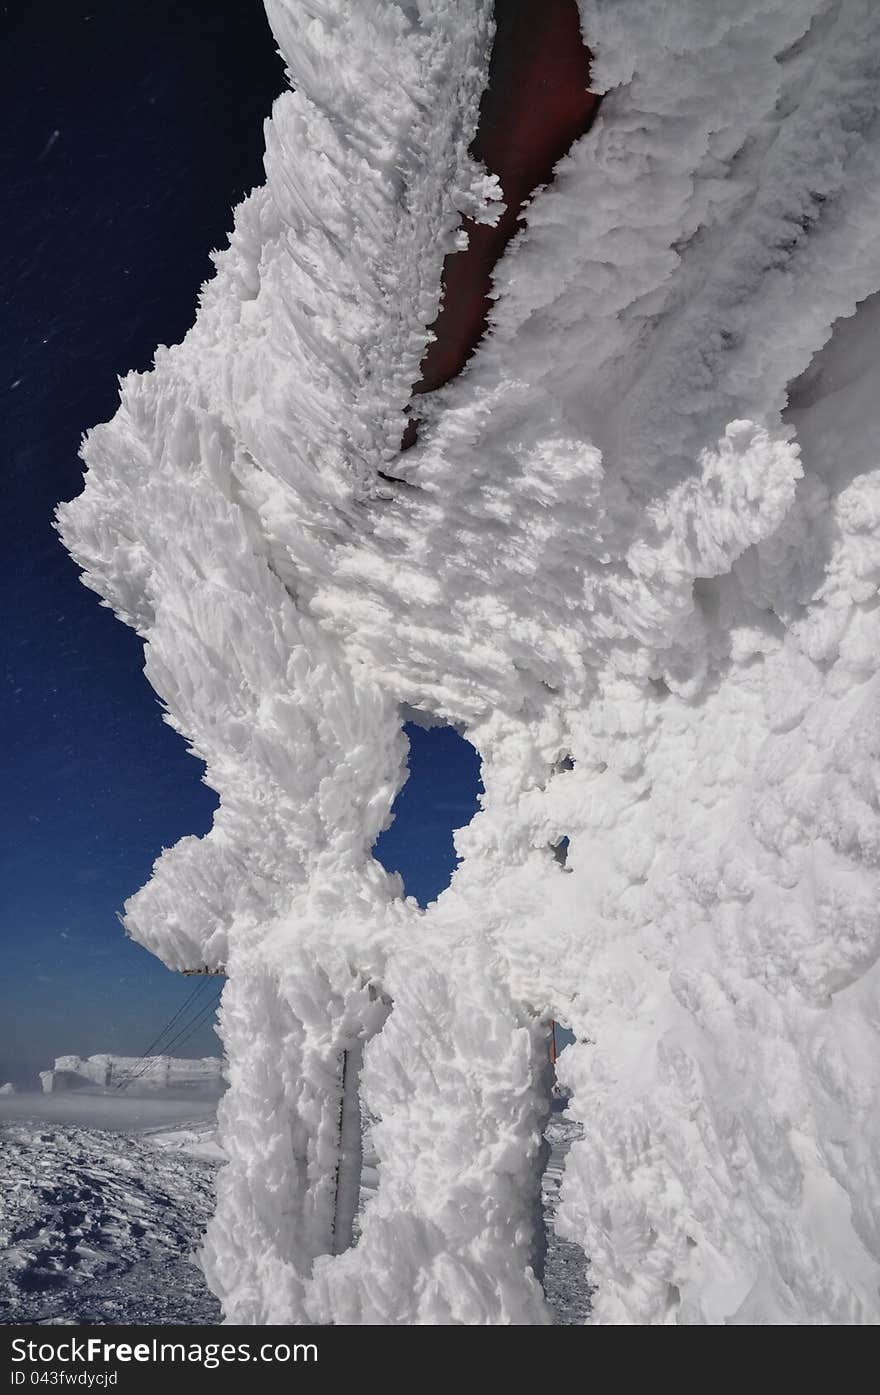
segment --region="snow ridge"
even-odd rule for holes
[[[441,265],[463,211],[491,217],[496,191],[467,156],[492,35],[488,4],[272,0],[267,8],[297,91],[281,96],[267,125],[266,186],[246,199],[188,338],[124,381],[118,415],[86,439],[87,489],[58,513],[64,539],[92,587],[146,639],[146,673],[222,798],[212,833],[167,851],[125,912],[128,931],[174,967],[223,963],[230,974],[220,1017],[232,1083],[220,1109],[226,1165],[205,1252],[209,1279],[233,1322],[546,1322],[550,1317],[533,1269],[541,1135],[549,1105],[542,1024],[552,1014],[577,1035],[558,1063],[579,1135],[566,1157],[556,1225],[591,1256],[593,1323],[876,1322],[878,1303],[878,848],[880,473],[876,457],[878,374],[866,349],[877,333],[880,13],[866,0],[665,0],[591,0],[580,8],[605,100],[592,131],[564,158],[498,270],[492,331],[459,379],[420,403],[420,439],[382,482],[437,304]],[[456,840],[463,861],[448,891],[423,914],[369,856],[405,772],[401,705],[462,726],[482,757],[483,809]],[[364,1052],[359,1091],[373,1125],[379,1180],[352,1248],[332,1253],[343,1051]],[[564,875],[550,848],[569,837]]]

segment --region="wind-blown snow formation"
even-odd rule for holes
[[[92,586],[146,641],[146,672],[222,800],[211,833],[162,853],[150,883],[127,904],[128,931],[172,966],[226,965],[221,1022],[232,1084],[220,1108],[226,1165],[205,1252],[209,1278],[232,1321],[543,1323],[550,1319],[533,1267],[542,1126],[548,1106],[543,1023],[554,1015],[577,1035],[558,1063],[583,1132],[568,1152],[556,1223],[592,1257],[594,1323],[876,1322],[880,1314],[878,974],[880,463],[877,458],[880,308],[880,9],[863,0],[581,0],[596,88],[608,92],[594,127],[561,162],[498,271],[492,331],[461,377],[420,403],[420,444],[397,459],[405,407],[438,303],[441,265],[463,212],[494,217],[498,190],[468,156],[491,39],[491,5],[470,0],[266,0],[292,81],[266,126],[266,185],[245,200],[185,342],[157,353],[155,371],[125,378],[117,417],[88,436],[86,491],[58,512],[64,539]],[[458,724],[482,756],[483,809],[456,839],[463,861],[448,890],[423,913],[370,856],[405,772],[404,711]],[[342,1051],[361,1050],[380,1179],[353,1247],[333,1253]],[[570,839],[564,868],[550,845]]]

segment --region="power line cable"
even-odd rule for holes
[[[192,1037],[197,1029],[209,1018],[219,1005],[222,997],[222,988],[216,995],[202,1010],[197,1019],[188,1030],[184,1027],[166,1048],[166,1050],[173,1046],[179,1049]]]
[[[169,1020],[164,1027],[143,1052],[140,1059],[142,1060],[151,1054],[165,1035],[180,1017],[206,988],[207,984],[206,979],[201,979],[190,992],[185,1000]]]
[[[169,1054],[176,1047],[183,1045],[210,1016],[216,1009],[222,996],[222,988],[208,1003],[203,1005],[181,1025],[176,1034],[169,1040],[164,1043],[162,1054]],[[150,1071],[152,1067],[152,1060],[145,1060],[141,1068],[127,1077],[121,1084],[120,1088],[126,1088],[135,1083]]]
[[[115,1089],[121,1089],[133,1080],[139,1078],[149,1067],[147,1063],[155,1049],[179,1020],[183,1014],[189,1010],[204,991],[208,985],[206,979],[202,979],[191,990],[184,1001],[136,1061],[131,1070],[116,1084]]]

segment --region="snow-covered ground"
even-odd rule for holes
[[[113,1132],[68,1123],[6,1122],[0,1126],[0,1319],[1,1323],[198,1324],[219,1321],[219,1305],[208,1290],[195,1256],[214,1202],[217,1160],[213,1121],[196,1121],[168,1132],[131,1134],[122,1131],[121,1119]]]
[[[197,1324],[220,1321],[219,1303],[210,1293],[196,1257],[213,1204],[216,1173],[222,1158],[211,1108],[181,1123],[178,1110],[159,1100],[57,1099],[24,1096],[19,1111],[0,1109],[0,1323]],[[563,1158],[580,1127],[562,1117],[563,1100],[556,1100],[546,1135],[550,1148],[542,1196],[547,1235],[544,1287],[557,1324],[582,1323],[589,1311],[589,1269],[582,1249],[556,1235],[554,1221]],[[377,1192],[378,1176],[370,1129],[365,1127],[360,1211]]]
[[[546,1239],[546,1249],[542,1279],[545,1294],[556,1325],[582,1325],[591,1311],[591,1296],[593,1291],[588,1260],[581,1246],[566,1237],[557,1229],[556,1218],[566,1158],[572,1145],[583,1133],[582,1127],[567,1115],[568,1097],[558,1096],[553,1099],[551,1113],[544,1135],[548,1148],[548,1156],[542,1179],[542,1205]]]

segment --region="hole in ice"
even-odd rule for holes
[[[479,808],[479,797],[483,789],[480,773],[480,759],[474,747],[451,726],[434,726],[426,729],[409,720],[403,728],[409,741],[408,776],[392,807],[393,824],[379,836],[372,853],[387,871],[401,874],[406,895],[414,897],[423,909],[448,887],[459,860],[453,844],[453,831],[468,824]]]
[[[574,1043],[576,1039],[574,1033],[558,1021],[552,1021],[551,1026],[551,1060],[555,1063],[558,1056],[567,1046]]]
[[[578,5],[572,0],[543,0],[538,25],[529,0],[496,0],[494,7],[495,33],[486,88],[482,97],[477,128],[470,150],[475,159],[500,180],[505,207],[494,224],[463,220],[468,244],[445,258],[442,276],[442,300],[413,394],[431,393],[461,373],[488,329],[493,299],[492,272],[522,225],[524,208],[535,194],[553,182],[556,164],[590,127],[600,98],[590,90],[590,51],[584,46]],[[405,450],[416,442],[419,422],[415,413],[410,419],[400,448]]]
[[[549,1068],[545,1077],[549,1086],[548,1113],[543,1135],[540,1159],[541,1175],[541,1217],[535,1266],[535,1271],[541,1282],[556,1325],[582,1325],[589,1314],[594,1287],[589,1278],[589,1261],[581,1246],[557,1233],[556,1221],[567,1156],[572,1145],[582,1134],[581,1124],[566,1115],[571,1097],[556,1077],[556,1059],[563,1049],[575,1041],[574,1033],[558,1021],[551,1021],[549,1036]]]
[[[340,1053],[340,1094],[333,1230],[333,1254],[340,1254],[352,1246],[355,1235],[355,1224],[361,1205],[363,1158],[363,1126],[360,1093],[360,1077],[364,1047],[360,1041]]]
[[[572,771],[575,767],[575,763],[573,757],[569,754],[565,754],[556,761],[553,766],[553,772],[554,774]]]
[[[361,1097],[359,1105],[359,1119],[361,1131],[361,1165],[358,1198],[358,1208],[352,1223],[352,1245],[356,1245],[361,1238],[363,1217],[367,1206],[377,1196],[379,1188],[379,1161],[374,1140],[373,1129],[377,1119],[369,1110]]]
[[[565,835],[549,845],[551,849],[554,859],[563,871],[569,872],[573,869],[567,867],[567,860],[570,843],[569,837]]]
[[[378,1189],[378,1163],[372,1137],[372,1127],[375,1121],[362,1098],[361,1083],[365,1049],[371,1039],[380,1033],[392,1008],[392,1000],[372,985],[368,994],[373,1005],[368,1021],[364,1021],[361,1034],[340,1051],[338,1057],[339,1102],[336,1133],[337,1155],[332,1231],[332,1250],[335,1255],[342,1254],[360,1239],[363,1209]]]

